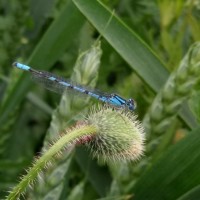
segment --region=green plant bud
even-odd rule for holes
[[[176,76],[174,76],[172,77],[177,79],[175,80],[180,83],[184,83],[184,81],[188,78],[189,70],[190,66],[189,68],[188,57],[189,56],[187,56],[183,58],[180,64],[180,67],[177,69]]]
[[[158,124],[156,124],[158,125],[154,127],[154,131],[158,133],[162,133],[166,131],[169,127],[172,122],[172,119],[173,121],[175,117],[173,116],[168,118],[167,118],[163,120]]]
[[[96,41],[90,49],[80,54],[78,58],[74,68],[74,72],[71,78],[71,79],[77,81],[75,82],[80,83],[83,85],[89,85],[90,87],[94,87],[96,84],[96,80],[98,76],[98,71],[100,63],[100,59],[102,54],[101,45],[100,41]]]
[[[197,42],[193,44],[191,49],[190,52],[189,59],[189,63],[193,66],[200,62],[199,60],[200,50],[200,43],[198,42]]]
[[[174,111],[178,110],[179,109],[182,102],[184,100],[185,98],[184,99],[180,98],[176,101],[174,101],[170,104],[165,107],[165,112],[169,115],[173,115]],[[182,101],[180,101],[181,99]]]
[[[150,113],[151,117],[152,120],[156,121],[161,119],[163,114],[163,108],[162,101],[161,97],[162,99],[161,95],[158,95],[156,98],[156,102],[160,102],[156,104],[152,104],[152,105],[150,109]]]
[[[170,77],[169,78],[162,91],[162,94],[163,100],[167,101],[171,101],[174,97],[176,93],[176,87],[175,89],[173,82],[174,84],[174,75],[172,78],[172,76]]]
[[[144,149],[144,130],[141,125],[141,123],[137,120],[135,115],[129,112],[120,110],[116,110],[112,108],[106,107],[101,107],[98,109],[93,111],[88,117],[86,121],[87,124],[97,127],[97,131],[98,130],[91,140],[86,143],[87,146],[90,150],[93,156],[93,157],[97,158],[99,162],[125,161],[136,160],[140,158],[143,153]]]
[[[177,114],[183,102],[188,98],[191,93],[195,88],[194,86],[197,84],[200,79],[199,75],[200,69],[200,43],[198,42],[191,46],[188,52],[182,60],[179,67],[172,73],[163,88],[157,95],[153,103],[152,104],[148,114],[147,113],[144,119],[144,123],[145,129],[149,139],[150,134],[160,135],[166,131],[167,127],[169,127],[172,121]]]
[[[194,79],[187,82],[183,84],[177,88],[178,93],[183,94],[188,94],[188,90],[189,92],[193,87],[197,81],[197,80],[194,76]]]
[[[200,62],[196,63],[191,69],[191,73],[195,74],[199,73],[200,69]]]

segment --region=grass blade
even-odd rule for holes
[[[197,129],[184,139],[173,146],[160,157],[150,169],[146,171],[136,184],[133,190],[135,200],[141,200],[145,199],[152,200],[172,199],[176,199],[187,192],[195,187],[200,184],[200,167],[199,169],[200,161],[200,142],[199,133],[200,129]]]

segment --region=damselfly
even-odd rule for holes
[[[61,77],[59,77],[55,75],[48,72],[36,70],[28,66],[14,61],[13,66],[25,71],[29,71],[32,74],[33,78],[36,82],[41,84],[48,89],[54,91],[58,93],[62,93],[67,90],[72,90],[88,95],[117,108],[126,108],[132,111],[136,109],[136,104],[134,100],[133,99],[129,99],[127,100],[114,93],[110,94],[102,93],[94,90],[88,89],[85,87],[80,85],[74,84],[71,82]]]

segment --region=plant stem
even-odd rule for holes
[[[27,186],[28,186],[33,183],[35,179],[44,167],[48,165],[51,161],[53,161],[55,155],[59,153],[63,148],[82,136],[86,135],[95,134],[97,130],[98,129],[94,126],[89,125],[91,126],[82,126],[73,130],[70,131],[65,135],[57,140],[44,155],[34,162],[33,167],[29,169],[26,175],[24,176],[23,177],[20,183],[16,186],[14,188],[10,193],[7,198],[7,200],[13,200],[17,199],[20,195],[21,194],[26,191]]]

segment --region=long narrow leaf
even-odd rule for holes
[[[176,199],[200,184],[200,139],[199,135],[200,129],[197,129],[184,139],[175,145],[171,147],[168,151],[164,153],[162,157],[147,171],[145,173],[139,180],[135,186],[133,190],[135,200],[142,200],[146,199],[151,200]]]
[[[179,198],[178,200],[195,200],[199,199],[200,195],[200,185],[198,185],[198,186],[194,188]]]

